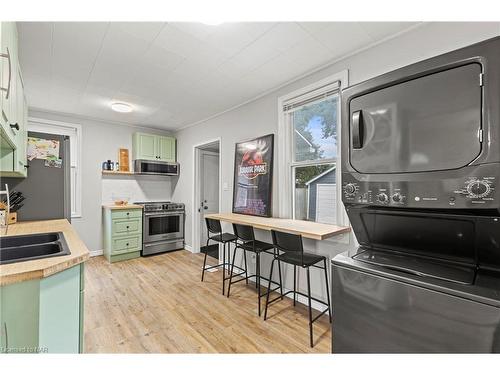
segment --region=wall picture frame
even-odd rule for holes
[[[269,134],[249,140],[236,143],[235,148],[233,195],[233,204],[232,213],[266,217],[272,217],[272,197],[273,175],[274,147],[274,134]]]

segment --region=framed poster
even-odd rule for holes
[[[252,215],[257,216],[270,217],[272,212],[272,205],[273,153],[274,134],[270,134],[244,142],[236,143],[235,152],[233,200],[233,213]]]

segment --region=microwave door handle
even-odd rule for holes
[[[353,149],[361,149],[363,146],[363,123],[362,112],[360,109],[359,111],[353,112],[352,115],[352,141]]]

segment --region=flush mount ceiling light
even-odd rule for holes
[[[128,113],[133,111],[133,109],[131,105],[126,103],[120,102],[114,102],[112,103],[111,104],[111,109],[114,111],[122,113]]]

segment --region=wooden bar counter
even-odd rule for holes
[[[230,213],[219,213],[217,214],[208,214],[204,217],[215,219],[226,222],[248,225],[252,226],[257,229],[268,230],[268,231],[273,230],[302,235],[302,237],[317,240],[322,240],[342,234],[350,232],[350,227],[346,227],[328,224],[317,223],[310,221],[275,218],[270,218]]]

